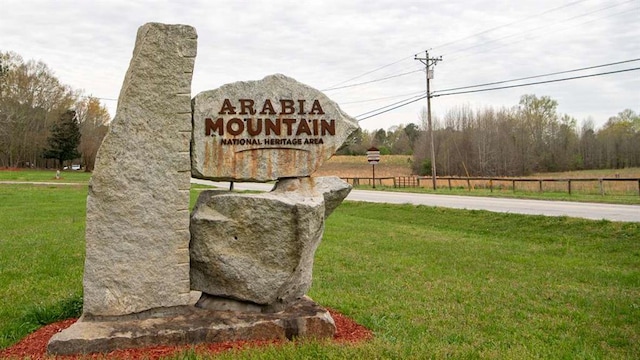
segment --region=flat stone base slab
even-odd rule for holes
[[[105,353],[120,349],[139,348],[160,345],[178,345],[245,340],[257,340],[290,339],[298,337],[323,338],[330,338],[334,336],[336,329],[334,322],[328,311],[305,296],[283,311],[276,313],[238,312],[201,309],[194,306],[183,306],[151,310],[143,313],[114,317],[82,318],[68,328],[52,337],[48,344],[47,350],[50,355],[64,355],[98,353]]]

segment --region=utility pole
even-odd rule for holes
[[[430,90],[430,81],[433,77],[433,73],[432,66],[436,66],[437,62],[442,61],[442,57],[434,58],[430,58],[427,50],[425,50],[425,57],[420,59],[416,53],[414,59],[421,61],[425,66],[426,74],[427,108],[427,112],[428,130],[430,138],[431,165],[432,179],[432,184],[433,190],[436,190],[436,165],[434,143],[433,131],[431,113],[431,102],[430,100],[432,96]]]

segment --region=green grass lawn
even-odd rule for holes
[[[84,236],[85,202],[88,187],[83,185],[73,186],[0,185],[0,259],[0,336],[0,348],[7,345],[54,318],[60,308],[79,301],[81,295],[84,254]]]
[[[0,181],[32,182],[54,182],[67,183],[71,182],[76,183],[84,183],[88,182],[91,175],[91,173],[82,171],[66,170],[61,171],[60,175],[60,179],[56,179],[56,170],[37,170],[21,169],[19,170],[0,170]]]
[[[345,202],[327,220],[324,239],[316,254],[313,286],[309,295],[321,304],[338,310],[374,331],[375,339],[353,346],[310,341],[289,343],[281,347],[254,349],[220,355],[224,359],[314,359],[422,359],[426,358],[555,359],[636,359],[640,351],[640,224],[581,220],[563,217],[531,216],[413,206]],[[52,186],[0,185],[0,348],[8,346],[42,324],[77,313],[81,290],[84,244],[84,219],[86,186]],[[203,358],[190,351],[174,358]]]

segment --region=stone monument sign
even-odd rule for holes
[[[132,58],[119,98],[117,113],[98,152],[87,201],[83,316],[74,325],[50,338],[48,353],[59,355],[110,351],[121,348],[259,339],[281,339],[297,337],[332,337],[336,330],[331,314],[305,295],[311,286],[314,253],[321,241],[326,218],[350,192],[351,186],[337,177],[311,177],[317,168],[330,157],[358,126],[356,120],[343,113],[338,106],[319,91],[283,75],[271,75],[259,81],[239,82],[201,93],[191,100],[190,89],[196,50],[196,32],[191,26],[150,23],[139,28]],[[271,193],[248,194],[217,190],[202,191],[191,215],[189,210],[191,176],[205,179],[239,181],[277,181]]]
[[[347,115],[323,93],[283,75],[271,75],[259,81],[238,82],[226,85],[214,90],[202,92],[195,96],[193,104],[192,173],[194,178],[245,181],[268,181],[283,178],[309,176],[343,144],[349,134],[359,127],[356,120]]]
[[[192,176],[211,180],[256,181],[278,180],[273,191],[263,194],[244,194],[203,190],[192,214],[191,223],[191,289],[203,292],[202,303],[213,303],[212,298],[228,305],[230,299],[252,304],[261,311],[273,311],[284,308],[303,296],[311,285],[314,252],[322,239],[325,218],[348,194],[352,187],[338,178],[314,178],[309,176],[327,159],[331,157],[358,125],[356,120],[343,113],[336,104],[319,91],[283,75],[266,76],[263,80],[227,84],[217,89],[198,93],[193,101]],[[326,203],[327,195],[339,200]]]

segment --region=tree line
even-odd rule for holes
[[[518,106],[496,109],[489,107],[475,111],[468,106],[459,106],[449,110],[442,119],[434,119],[434,141],[437,175],[446,176],[523,176],[538,172],[552,172],[591,169],[614,169],[640,166],[640,115],[629,108],[611,117],[600,129],[595,129],[593,120],[587,119],[579,125],[576,119],[568,115],[561,115],[557,112],[558,102],[546,96],[539,97],[530,94],[521,96]],[[374,146],[380,149],[382,154],[413,154],[413,167],[416,174],[431,175],[431,156],[425,123],[426,115],[422,114],[421,126],[414,124],[395,126],[387,130],[381,129],[371,131],[363,130],[354,134],[338,154],[364,155],[368,147]]]
[[[520,176],[535,173],[590,169],[640,167],[640,115],[629,108],[611,117],[602,128],[596,129],[592,120],[586,120],[579,126],[576,119],[557,112],[558,102],[546,96],[523,95],[517,106],[495,109],[490,107],[474,110],[465,105],[451,108],[442,119],[434,119],[434,142],[437,173],[443,176]],[[0,167],[32,167],[47,168],[62,165],[70,160],[81,163],[87,172],[93,169],[96,153],[108,129],[110,117],[106,109],[97,98],[83,96],[81,92],[61,83],[43,62],[31,60],[26,62],[15,52],[0,52]],[[421,175],[430,175],[431,160],[425,108],[419,124],[412,123],[372,131],[361,129],[353,133],[337,153],[345,155],[364,155],[370,147],[375,146],[384,154],[412,155],[414,172]]]
[[[73,160],[80,162],[87,171],[92,171],[97,150],[106,134],[110,118],[108,111],[97,98],[83,96],[82,92],[60,82],[44,62],[31,60],[26,61],[19,55],[13,52],[0,52],[0,167],[30,167],[47,168],[61,166],[66,162]]]

